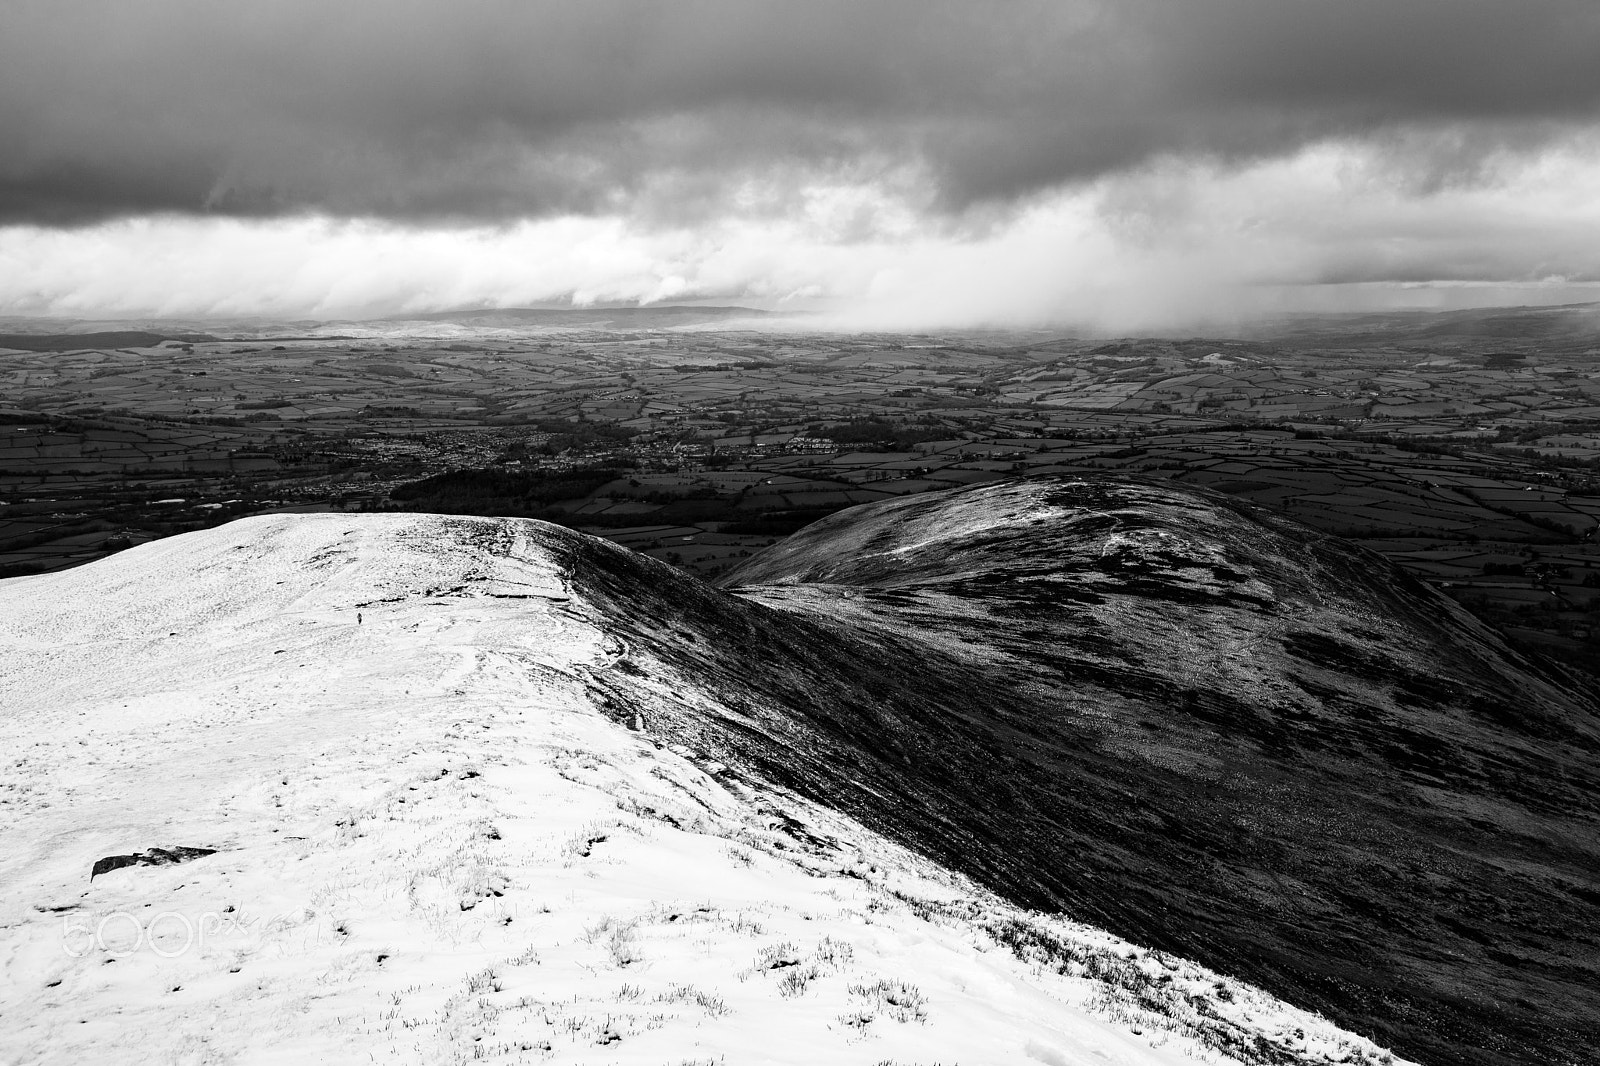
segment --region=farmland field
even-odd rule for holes
[[[1453,332],[1422,316],[1347,336],[1337,319],[1303,323],[1275,338],[1091,340],[1034,333],[891,336],[682,328],[611,329],[550,315],[512,326],[458,322],[341,324],[317,329],[102,334],[117,345],[78,347],[60,332],[14,333],[0,356],[0,575],[73,567],[145,540],[267,511],[408,509],[526,515],[582,528],[708,576],[822,515],[859,503],[1032,473],[1116,473],[1181,481],[1247,499],[1377,550],[1540,652],[1594,668],[1600,653],[1600,339],[1476,336],[1469,321]]]

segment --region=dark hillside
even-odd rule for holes
[[[577,592],[602,608],[627,653],[594,681],[619,717],[643,712],[648,729],[840,808],[1020,902],[1059,910],[1252,981],[1428,1064],[1592,1062],[1600,969],[1600,733],[1594,692],[1555,668],[1525,658],[1440,596],[1371,554],[1217,494],[1133,481],[1058,477],[994,484],[856,508],[821,521],[740,568],[722,593],[653,561],[575,534],[554,538]]]

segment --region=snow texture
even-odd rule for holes
[[[600,713],[585,680],[619,651],[603,617],[571,592],[545,544],[573,534],[530,521],[404,516],[263,516],[142,546],[82,569],[0,582],[0,1061],[202,1063],[385,1062],[1131,1064],[1237,1061],[1188,1035],[1183,1011],[1227,1019],[1243,1037],[1307,1062],[1394,1062],[1382,1049],[1243,984],[1064,919],[1022,912],[836,814],[724,772],[711,754],[663,744]],[[99,859],[155,849],[180,859],[89,874]]]

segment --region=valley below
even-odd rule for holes
[[[1539,654],[1600,670],[1600,324],[1592,305],[1287,320],[1244,337],[1085,339],[1034,330],[939,335],[832,334],[736,308],[497,311],[367,323],[1,323],[0,352],[0,575],[69,568],[143,541],[256,513],[412,511],[535,517],[593,533],[710,578],[821,516],[856,504],[1033,473],[1130,472],[1221,490],[1374,549]]]
[[[1600,969],[1600,354],[1594,306],[1577,307],[1284,320],[1241,338],[1080,338],[1025,331],[843,336],[731,307],[500,311],[363,323],[0,322],[0,814],[9,846],[0,861],[0,1058],[14,1061],[276,1062],[358,1061],[941,1063],[1592,1064]]]

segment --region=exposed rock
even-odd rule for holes
[[[216,849],[188,847],[175,847],[170,849],[152,848],[143,853],[108,856],[95,861],[91,873],[91,881],[99,875],[130,866],[156,866],[176,864],[216,853]]]

